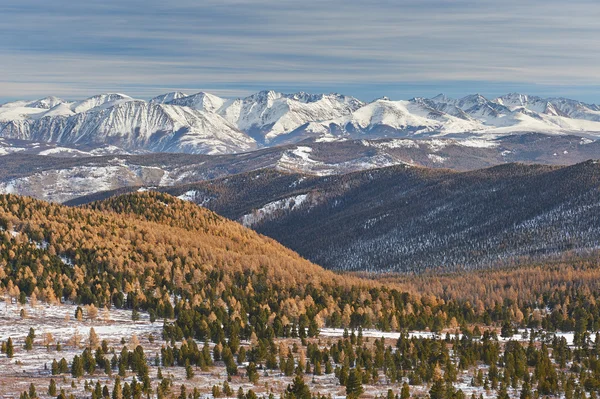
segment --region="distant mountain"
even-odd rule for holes
[[[490,100],[476,93],[456,100],[440,94],[430,99],[416,98],[405,101],[392,101],[384,97],[366,104],[353,97],[338,94],[280,93],[273,91],[262,91],[244,98],[226,99],[204,92],[188,95],[181,92],[167,93],[145,101],[117,93],[100,94],[81,101],[67,101],[53,96],[33,101],[16,101],[0,106],[0,137],[65,145],[116,146],[127,152],[149,151],[218,154],[245,152],[258,148],[297,143],[307,140],[322,141],[357,139],[428,137],[448,137],[458,140],[468,140],[475,136],[479,139],[490,141],[503,135],[516,133],[573,134],[594,139],[600,136],[600,106],[562,98],[545,99],[513,93]]]
[[[291,136],[320,138],[329,136],[358,138],[362,137],[379,138],[383,137],[450,136],[458,138],[466,133],[475,134],[486,139],[497,137],[502,134],[532,132],[559,134],[579,134],[590,137],[597,137],[600,133],[600,114],[596,105],[589,105],[566,99],[555,99],[545,100],[548,106],[540,107],[539,102],[525,103],[531,106],[515,106],[515,94],[491,100],[477,94],[458,99],[454,99],[441,95],[429,99],[417,98],[407,101],[391,101],[385,98],[376,100],[338,119],[311,122],[297,129]],[[521,96],[523,100],[529,97]]]
[[[420,101],[392,101],[385,99],[379,99],[358,109],[350,114],[330,121],[310,123],[301,128],[308,135],[312,134],[317,137],[326,134],[337,136],[349,136],[355,138],[365,137],[374,138],[393,136],[405,137],[414,135],[459,133],[472,132],[481,130],[485,127],[476,120],[468,118],[461,118],[438,110]]]
[[[563,98],[554,98],[546,99],[534,96],[530,96],[516,93],[512,93],[507,95],[496,98],[494,101],[507,107],[513,110],[526,109],[530,111],[553,116],[560,116],[575,119],[582,119],[596,122],[600,122],[600,107],[597,105],[584,103],[579,101]]]
[[[107,94],[92,97],[69,105],[59,104],[49,110],[42,108],[34,108],[28,104],[10,104],[0,107],[0,137],[33,141],[58,143],[66,145],[81,144],[89,146],[114,145],[128,151],[144,150],[156,152],[217,153],[226,153],[253,150],[256,146],[256,142],[218,115],[193,109],[138,100],[119,94]],[[58,112],[57,107],[64,107]]]
[[[328,120],[347,115],[363,106],[362,102],[352,97],[335,94],[310,95],[304,92],[288,95],[271,91],[263,91],[248,97],[228,102],[218,111],[223,117],[259,141],[266,143],[280,141],[282,136],[289,134],[307,122]]]
[[[267,169],[318,176],[337,175],[395,165],[407,165],[434,168],[448,168],[461,171],[471,170],[514,162],[538,163],[552,165],[570,165],[590,159],[600,159],[600,142],[569,135],[543,135],[534,133],[507,136],[492,140],[476,138],[458,140],[433,138],[411,139],[351,140],[327,142],[306,142],[269,148],[238,154],[212,155],[136,152],[127,153],[115,146],[57,145],[20,140],[0,139],[0,173],[0,193],[16,193],[51,201],[62,202],[104,191],[143,187],[172,186],[223,177],[260,169]]]

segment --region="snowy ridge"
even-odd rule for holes
[[[126,99],[121,96],[108,95],[86,100],[70,108],[76,111],[82,108],[87,111],[71,114],[68,108],[59,113],[57,109],[60,105],[42,113],[34,113],[38,109],[23,107],[0,108],[0,119],[6,122],[0,122],[0,136],[8,138],[44,142],[55,142],[63,144],[77,144],[98,145],[111,144],[132,151],[141,149],[159,152],[178,152],[215,154],[252,150],[255,146],[254,140],[238,130],[220,116],[184,107],[151,103],[139,100]],[[6,120],[7,115],[16,117],[12,120]],[[46,114],[57,111],[55,116]],[[28,114],[24,110],[33,110]]]
[[[68,145],[113,145],[128,151],[175,152],[220,154],[250,151],[258,147],[297,143],[308,138],[317,142],[361,139],[449,136],[456,139],[487,141],[506,134],[532,132],[556,134],[575,134],[594,139],[600,137],[600,106],[563,98],[544,98],[513,93],[492,99],[476,94],[454,99],[441,94],[429,99],[425,98],[397,101],[381,98],[367,104],[353,97],[337,94],[281,93],[273,91],[262,91],[244,98],[226,99],[202,91],[191,95],[180,92],[165,93],[146,101],[118,93],[99,94],[80,101],[69,101],[51,96],[32,101],[15,101],[0,106],[0,137]]]
[[[254,133],[266,142],[291,132],[295,129],[309,122],[327,120],[349,114],[365,104],[354,98],[337,94],[319,95],[311,95],[302,92],[288,95],[271,91],[262,91],[246,98],[233,100],[225,103],[219,112],[224,118],[233,123],[241,130]]]

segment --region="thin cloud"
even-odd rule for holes
[[[354,88],[352,94],[362,97],[373,95],[367,87],[387,87],[398,95],[405,92],[399,86],[411,87],[417,91],[412,95],[424,95],[433,81],[453,91],[468,93],[478,86],[491,88],[495,84],[537,89],[546,93],[563,93],[569,86],[574,94],[586,92],[585,100],[595,96],[583,88],[600,86],[600,40],[600,3],[593,1],[573,1],[568,6],[556,0],[506,1],[501,4],[491,1],[379,1],[373,4],[356,1],[202,1],[180,0],[169,2],[150,0],[79,2],[72,0],[4,0],[0,6],[3,21],[0,28],[0,90],[0,99],[51,94],[78,97],[115,89],[140,97],[158,94],[165,88],[205,88],[231,95],[243,95],[256,88],[286,87],[318,91],[332,88]]]

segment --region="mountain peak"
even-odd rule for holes
[[[82,101],[78,102],[73,105],[72,109],[75,113],[79,113],[86,112],[95,108],[100,107],[106,107],[114,104],[121,101],[129,101],[133,100],[133,98],[124,94],[118,93],[103,93],[88,98]]]
[[[273,101],[280,98],[284,97],[285,96],[281,93],[273,90],[264,90],[259,92],[258,92],[246,98],[247,100],[254,101]]]
[[[58,97],[54,96],[48,96],[30,103],[26,106],[33,108],[37,108],[50,109],[60,104],[66,103],[66,101]]]
[[[449,102],[453,100],[453,99],[449,97],[442,93],[439,94],[431,98],[430,100],[437,102]]]
[[[175,105],[184,106],[199,110],[201,111],[214,112],[218,111],[223,105],[225,102],[225,100],[219,97],[209,93],[205,92],[200,92],[187,96],[175,99],[166,103],[170,105]]]
[[[175,91],[173,92],[166,93],[155,97],[149,100],[150,103],[155,103],[162,104],[171,102],[171,101],[186,97],[189,95],[179,91]]]

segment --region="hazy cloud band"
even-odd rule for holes
[[[259,89],[272,88],[281,90],[340,91],[367,99],[381,95],[399,97],[434,94],[439,91],[457,95],[478,91],[484,94],[497,94],[518,89],[544,95],[566,95],[599,102],[600,66],[600,4],[596,1],[490,1],[380,1],[376,2],[348,1],[206,1],[110,0],[85,2],[65,0],[4,0],[0,5],[0,99],[41,96],[51,94],[77,98],[104,91],[121,91],[144,97],[174,89],[209,90],[222,95],[243,95]]]

